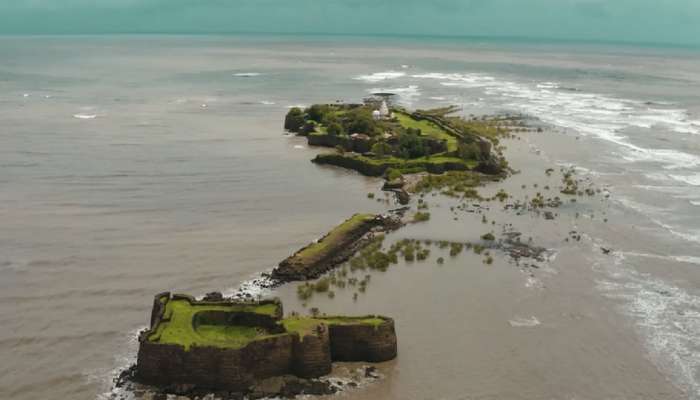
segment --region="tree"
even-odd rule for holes
[[[300,108],[294,107],[286,114],[284,125],[284,129],[293,132],[299,132],[304,125],[305,121],[304,120],[304,113]]]
[[[481,151],[479,145],[475,142],[468,143],[460,142],[458,145],[458,156],[465,160],[479,160],[481,157]]]
[[[357,108],[347,112],[345,120],[345,128],[348,133],[361,133],[373,136],[376,130],[376,123],[372,117],[371,112],[367,109],[361,108]]]
[[[413,134],[413,130],[410,134],[407,130],[407,132],[399,136],[399,152],[402,158],[417,158],[425,156],[427,154],[426,147],[422,138],[414,133]]]
[[[337,136],[345,134],[342,126],[337,122],[332,122],[331,124],[327,126],[327,131],[329,135]]]
[[[325,115],[328,111],[328,107],[324,105],[314,104],[307,110],[308,118],[311,120],[321,123],[323,120]]]
[[[380,157],[384,157],[386,155],[390,154],[392,150],[391,146],[384,142],[376,142],[371,148],[371,152]]]

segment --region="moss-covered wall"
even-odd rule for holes
[[[397,341],[393,319],[385,318],[384,322],[376,326],[361,324],[334,324],[329,326],[331,349],[331,356],[334,361],[356,361],[379,362],[387,361],[393,359],[397,356]]]
[[[393,319],[381,317],[383,323],[370,325],[348,319],[339,324],[333,321],[339,318],[328,318],[328,322],[318,319],[318,325],[308,332],[288,332],[279,324],[282,314],[272,317],[260,315],[261,319],[256,319],[244,312],[240,318],[227,312],[208,312],[199,318],[208,319],[207,323],[225,323],[240,321],[251,323],[259,321],[263,324],[269,324],[271,319],[276,320],[276,331],[269,336],[254,340],[239,349],[208,346],[193,346],[188,349],[181,345],[160,343],[149,340],[150,335],[162,321],[166,321],[165,307],[171,299],[188,299],[194,304],[220,305],[229,303],[199,302],[188,296],[176,295],[171,297],[169,293],[162,293],[155,297],[151,318],[152,328],[141,333],[137,362],[137,378],[146,383],[165,386],[173,384],[192,384],[201,388],[244,392],[258,380],[280,375],[291,374],[306,378],[320,377],[331,372],[331,361],[356,361],[379,362],[396,358],[397,344]],[[233,307],[241,303],[230,303]]]
[[[333,235],[334,231],[342,228],[358,216],[356,215],[337,227],[317,242],[326,245],[326,250],[313,257],[305,256],[309,247],[316,246],[315,242],[301,249],[291,256],[281,262],[272,272],[272,276],[285,282],[314,279],[337,265],[347,260],[354,252],[353,245],[374,227],[383,224],[382,219],[377,216],[370,216],[364,220],[351,226],[340,235]]]

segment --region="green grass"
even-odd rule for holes
[[[148,337],[150,341],[166,344],[176,344],[181,345],[188,349],[192,346],[213,346],[231,348],[240,348],[256,338],[264,337],[268,334],[254,328],[234,327],[228,327],[212,325],[203,325],[195,329],[192,322],[195,314],[203,311],[250,312],[272,316],[276,315],[278,308],[276,304],[252,305],[191,305],[188,301],[184,300],[171,300],[166,304],[164,317],[170,321],[163,321],[155,328],[155,332]]]
[[[416,128],[421,130],[423,135],[440,140],[445,140],[447,143],[449,153],[450,152],[456,151],[458,142],[456,138],[451,135],[437,125],[432,122],[423,120],[416,120],[409,115],[401,112],[395,112],[395,115],[401,125],[406,128]]]
[[[316,260],[328,254],[329,252],[334,251],[338,243],[344,239],[346,235],[356,229],[361,225],[374,219],[376,215],[370,214],[357,214],[352,217],[335,228],[326,236],[318,242],[307,247],[293,257],[305,262]]]
[[[322,323],[329,325],[342,325],[363,324],[376,327],[383,323],[383,319],[376,317],[342,317],[335,316],[331,317],[323,317],[319,318],[303,317],[291,317],[287,318],[282,321],[283,325],[288,332],[296,332],[303,336],[312,333],[316,326]]]

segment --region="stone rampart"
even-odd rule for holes
[[[304,378],[320,377],[329,373],[332,367],[331,361],[356,361],[377,362],[389,360],[397,356],[397,345],[393,319],[381,317],[384,321],[378,325],[353,322],[353,318],[347,318],[338,323],[339,317],[318,318],[318,325],[310,332],[303,334],[287,331],[281,321],[281,305],[277,299],[255,303],[211,302],[198,301],[189,296],[163,293],[155,296],[151,318],[151,328],[141,333],[137,362],[136,377],[142,382],[166,387],[170,385],[192,385],[199,388],[245,392],[257,381],[276,376],[291,374]],[[231,305],[232,311],[203,310],[193,314],[193,330],[198,324],[247,326],[260,327],[269,333],[238,348],[193,345],[187,348],[183,345],[159,342],[157,337],[152,337],[159,325],[170,321],[171,316],[167,315],[167,303],[174,300],[185,300],[194,305]],[[274,316],[245,311],[239,312],[234,311],[237,306],[273,304],[278,306]]]

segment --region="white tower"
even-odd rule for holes
[[[379,110],[380,115],[382,118],[386,118],[389,117],[389,110],[385,100],[383,100]]]

